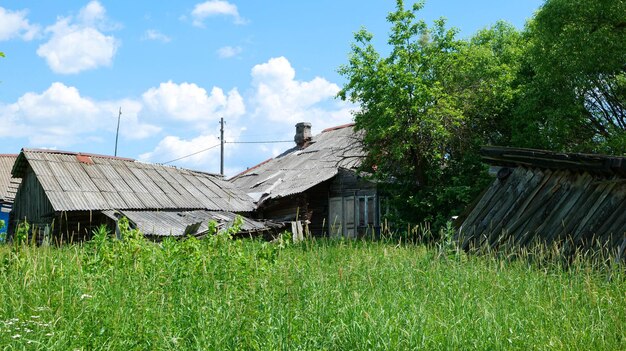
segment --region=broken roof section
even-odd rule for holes
[[[12,177],[11,171],[16,160],[18,156],[17,154],[0,154],[0,203],[11,203],[14,201],[15,195],[19,186],[21,179]]]
[[[113,220],[117,220],[122,216],[128,218],[134,226],[140,230],[144,235],[155,238],[164,237],[177,237],[192,236],[201,237],[206,235],[209,230],[209,221],[215,221],[218,230],[233,225],[237,215],[231,212],[199,210],[187,211],[139,211],[131,210],[117,211],[110,210],[101,212]],[[240,227],[239,234],[243,234],[254,233],[270,229],[271,223],[263,223],[243,217],[241,217],[242,222]]]
[[[198,210],[244,212],[251,212],[255,207],[251,198],[217,175],[162,165],[145,163],[126,158],[51,150],[23,149],[12,168],[13,177],[23,178],[29,166],[33,170],[55,211],[124,210]]]
[[[354,130],[354,123],[326,129],[301,146],[293,147],[277,157],[263,162],[233,177],[230,181],[250,195],[259,205],[270,199],[276,199],[303,192],[318,184],[334,177],[341,168],[350,169],[355,169],[360,166],[362,158],[365,154],[361,146],[362,134]]]

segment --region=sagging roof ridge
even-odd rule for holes
[[[320,133],[325,133],[327,132],[336,130],[355,126],[355,123],[349,123],[345,124],[332,127],[327,128],[321,131],[323,132]]]
[[[289,154],[295,150],[299,149],[303,150],[315,143],[315,139],[310,142],[303,148],[293,147],[288,149],[276,157],[270,158],[244,170],[228,179],[230,181],[231,181],[237,178],[245,175],[249,172],[260,167],[261,166],[275,159],[285,155]],[[346,128],[353,127],[355,126],[355,123],[349,123],[326,128],[322,130],[322,132],[314,137],[314,138],[319,135],[329,132]]]
[[[43,153],[57,154],[66,155],[72,155],[76,156],[79,155],[91,157],[110,159],[114,159],[131,162],[136,162],[136,160],[132,158],[123,157],[99,154],[95,153],[77,152],[61,150],[46,149],[30,148],[22,148],[22,152]]]

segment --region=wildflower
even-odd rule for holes
[[[41,317],[39,315],[35,315],[30,317],[32,318],[30,319],[37,319]]]
[[[20,334],[16,334],[12,336],[13,339],[17,339],[21,337],[21,335]]]
[[[92,296],[88,294],[82,294],[80,298],[82,300],[86,298],[92,298]]]

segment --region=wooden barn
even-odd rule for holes
[[[461,225],[457,238],[464,249],[475,247],[496,249],[509,246],[520,247],[541,243],[563,245],[564,253],[572,253],[576,250],[588,250],[598,245],[623,258],[626,241],[626,157],[551,152],[539,150],[496,147],[485,147],[482,151],[482,158],[492,165],[500,167],[495,180],[469,212]]]
[[[20,178],[13,178],[11,172],[14,163],[18,155],[16,154],[0,154],[0,220],[4,220],[5,226],[0,229],[0,233],[6,233],[9,221],[9,214],[12,208],[16,191],[20,183]]]
[[[12,169],[13,176],[21,179],[10,218],[9,235],[13,233],[18,223],[26,220],[38,241],[47,236],[56,240],[83,240],[90,237],[92,229],[101,224],[108,224],[112,230],[121,216],[128,217],[132,226],[139,228],[146,236],[158,239],[164,236],[202,235],[206,232],[208,221],[212,219],[222,224],[232,221],[235,213],[250,213],[255,207],[252,199],[225,180],[221,176],[167,166],[145,163],[126,158],[50,150],[22,149]],[[262,231],[267,229],[265,225],[245,218],[242,230],[246,232]]]
[[[230,180],[233,184],[250,195],[257,202],[255,215],[259,218],[283,222],[302,221],[308,224],[309,231],[315,235],[330,235],[352,237],[379,232],[380,227],[380,201],[376,184],[366,180],[358,174],[357,169],[363,156],[360,133],[355,132],[353,123],[323,130],[320,134],[313,137],[311,133],[311,123],[297,123],[294,140],[296,145],[278,156],[253,167],[237,175]]]

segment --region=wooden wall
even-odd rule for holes
[[[40,243],[44,240],[47,231],[51,243],[58,243],[82,241],[91,238],[92,230],[101,224],[107,224],[110,230],[114,230],[114,223],[98,211],[86,211],[56,212],[47,197],[43,188],[29,165],[18,189],[10,216],[9,231],[9,236],[13,235],[19,222],[27,221],[30,225],[30,239]]]
[[[495,249],[504,247],[533,245],[537,243],[552,244],[556,242],[565,245],[564,249],[573,252],[577,250],[587,250],[598,245],[611,250],[615,253],[626,244],[626,178],[615,175],[604,175],[568,170],[551,170],[536,168],[520,167],[513,168],[512,172],[500,171],[500,177],[494,181],[471,211],[463,223],[457,235],[457,239],[465,250],[474,247]]]
[[[359,196],[372,196],[376,202],[376,228],[370,228],[374,230],[379,230],[379,202],[375,184],[356,176],[355,172],[347,171],[341,171],[338,175],[309,189],[303,193],[269,201],[262,206],[256,213],[256,218],[269,219],[280,221],[296,221],[296,213],[299,220],[309,220],[309,232],[315,236],[326,236],[329,232],[329,197],[351,197],[355,199]],[[353,206],[357,205],[357,201],[352,201]],[[349,213],[355,213],[356,208]],[[361,228],[363,232],[368,228]]]
[[[44,230],[46,226],[51,226],[55,215],[54,209],[45,194],[44,190],[30,166],[29,165],[18,189],[10,216],[9,231],[9,236],[13,235],[18,222],[22,222],[26,219],[31,226],[31,229]]]

